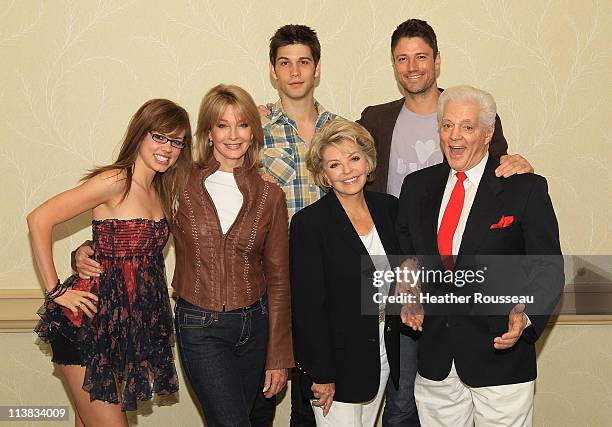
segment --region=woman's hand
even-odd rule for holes
[[[92,319],[97,310],[95,303],[93,303],[99,301],[97,296],[89,292],[72,289],[68,289],[64,294],[52,300],[61,306],[62,306],[70,310],[75,317],[78,315],[78,309],[82,310],[84,314]]]
[[[258,107],[257,108],[261,118],[265,118],[271,113],[271,109],[273,105],[272,103],[269,103],[265,105],[258,105]]]
[[[274,369],[266,370],[265,374],[265,378],[263,391],[265,398],[270,398],[278,393],[285,387],[288,377],[288,370],[283,368],[281,369]]]
[[[278,181],[271,175],[268,173],[262,170],[258,172],[260,176],[263,180],[273,184],[279,185]]]
[[[330,412],[331,406],[333,402],[333,398],[335,393],[335,383],[331,383],[321,384],[313,383],[311,387],[312,392],[315,399],[312,402],[313,406],[319,407],[323,409],[323,416],[325,416]]]

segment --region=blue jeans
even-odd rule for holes
[[[291,370],[291,404],[290,427],[316,427],[316,422],[312,407],[309,400],[303,396],[300,383],[300,375],[295,367]],[[262,393],[259,391],[250,415],[250,419],[252,427],[271,427],[274,419],[277,400],[275,396],[267,400]]]
[[[399,388],[396,390],[391,379],[388,380],[386,390],[386,401],[383,416],[383,427],[413,427],[420,426],[414,395],[414,384],[417,371],[417,341],[406,335],[400,333],[400,369]]]
[[[249,414],[257,392],[261,387],[265,364],[268,335],[268,323],[267,300],[265,296],[261,300],[248,307],[227,312],[217,312],[202,309],[181,299],[177,301],[175,314],[176,330],[181,359],[188,380],[202,408],[208,427],[250,427]]]

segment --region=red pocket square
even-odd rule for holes
[[[502,215],[498,223],[492,224],[489,229],[494,229],[505,228],[509,226],[513,223],[514,219],[514,217],[510,215],[511,216],[506,216]]]

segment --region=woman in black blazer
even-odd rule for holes
[[[317,426],[374,426],[389,374],[397,387],[399,371],[399,317],[385,315],[371,297],[373,288],[372,279],[374,270],[392,269],[386,256],[400,254],[394,228],[397,212],[397,199],[391,195],[364,191],[364,186],[376,165],[376,151],[370,134],[358,124],[339,118],[325,124],[313,139],[306,165],[319,185],[331,190],[323,198],[294,215],[291,223],[290,251],[293,323],[296,361],[305,395],[312,398]]]

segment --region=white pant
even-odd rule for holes
[[[447,378],[441,381],[432,381],[417,374],[415,381],[415,396],[419,417],[422,425],[427,427],[434,426],[446,427],[499,426],[528,427],[532,426],[534,381],[507,385],[484,387],[470,387],[466,385],[459,379],[453,362],[451,370]]]
[[[317,427],[374,427],[386,388],[386,385],[390,372],[384,341],[384,322],[381,322],[379,326],[381,370],[379,388],[375,397],[370,401],[362,403],[347,403],[334,401],[327,416],[323,417],[323,410],[319,407],[313,406],[315,417]],[[359,373],[354,374],[359,376]]]

